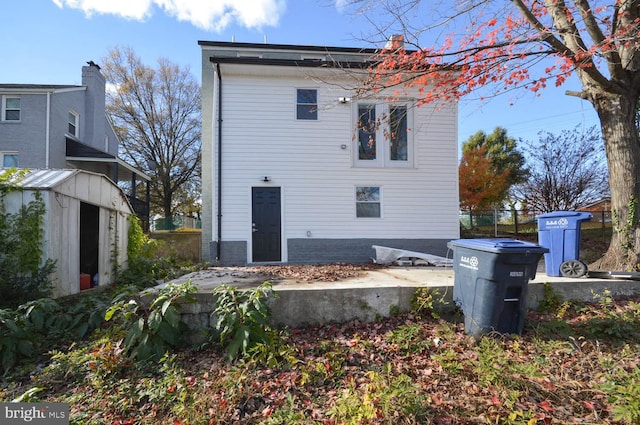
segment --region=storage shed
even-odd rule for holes
[[[48,258],[56,261],[56,267],[52,281],[54,296],[74,294],[91,287],[113,283],[113,270],[116,265],[125,266],[127,258],[129,215],[133,214],[133,210],[124,193],[115,183],[104,175],[76,169],[64,170],[41,169],[31,170],[16,183],[22,190],[10,192],[5,199],[7,212],[14,213],[34,199],[34,192],[40,192],[46,208],[44,219],[43,261]]]

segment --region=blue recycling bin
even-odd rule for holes
[[[581,222],[592,219],[592,214],[588,212],[568,211],[555,211],[537,216],[538,226],[538,241],[540,245],[545,247],[550,251],[544,255],[545,263],[545,271],[548,276],[581,277],[587,273],[587,266],[579,260],[581,229]]]
[[[462,239],[450,241],[448,247],[453,250],[454,283],[453,296],[455,304],[459,306],[464,314],[465,333],[475,336],[494,331],[502,333],[521,334],[527,313],[528,282],[535,277],[539,261],[548,250],[534,243],[502,238],[494,239]]]

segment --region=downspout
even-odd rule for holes
[[[45,151],[45,168],[50,168],[50,116],[51,112],[50,107],[51,92],[47,90],[46,109],[46,118]]]
[[[217,240],[218,242],[216,246],[216,262],[220,262],[221,258],[222,222],[222,173],[221,167],[222,163],[222,83],[222,79],[221,75],[220,64],[216,62],[216,68],[218,79],[218,89],[217,112],[218,129],[217,152],[217,213]]]

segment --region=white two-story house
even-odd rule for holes
[[[372,244],[445,256],[447,242],[459,237],[458,211],[457,104],[448,104],[417,106],[417,90],[400,93],[360,93],[356,88],[377,50],[353,48],[200,41],[202,56],[202,99],[203,259],[214,264],[304,263],[365,262],[375,256]]]

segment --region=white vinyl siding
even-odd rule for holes
[[[290,74],[294,71],[255,66],[246,77],[236,70],[223,70],[222,193],[223,241],[246,241],[251,244],[251,218],[250,197],[251,187],[263,185],[281,188],[283,248],[289,238],[308,238],[308,232],[315,238],[387,238],[428,239],[455,238],[458,234],[457,128],[456,105],[443,106],[438,110],[432,105],[408,109],[414,124],[407,124],[411,129],[407,156],[411,167],[386,166],[382,168],[356,166],[358,152],[354,140],[355,102],[340,103],[339,98],[353,96],[339,84],[324,84],[317,87],[318,108],[322,113],[322,127],[313,121],[291,119],[291,88],[304,87],[309,77],[298,69],[298,78]],[[384,212],[373,227],[371,220],[355,217],[354,188],[367,182],[384,189]],[[212,141],[217,141],[217,121],[214,101],[213,123],[216,127]],[[247,109],[250,105],[252,112],[251,125],[247,125]],[[212,235],[217,234],[214,210]],[[391,152],[381,155],[391,162]],[[265,175],[270,177],[270,183],[261,182]],[[214,159],[217,146],[213,142],[212,150]],[[213,190],[212,205],[218,204]]]

